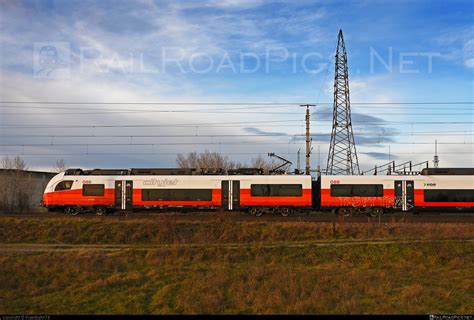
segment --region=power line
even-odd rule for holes
[[[156,110],[148,109],[111,109],[83,107],[62,107],[40,106],[20,106],[0,105],[0,108],[28,109],[55,110],[94,110],[109,111],[124,112],[128,111],[145,112],[150,112]],[[258,106],[236,107],[216,108],[196,109],[192,109],[188,111],[202,111],[235,110],[258,109],[265,109],[292,108],[297,106],[295,105],[289,105],[285,106],[279,105],[275,105],[271,106]],[[446,107],[442,106],[438,107],[430,106],[426,107],[422,106],[413,106],[408,109],[402,109],[406,111],[413,110],[446,110]],[[393,109],[393,106],[373,105],[363,106],[365,105],[356,105],[355,108],[366,109],[364,108],[375,109]],[[473,107],[463,107],[465,108],[456,107],[455,111],[462,110],[473,110]]]
[[[30,147],[61,146],[61,147],[68,146],[160,146],[164,145],[168,146],[189,145],[218,145],[253,144],[257,145],[264,144],[270,144],[274,145],[279,144],[284,145],[291,144],[291,141],[287,142],[280,142],[272,140],[273,141],[239,141],[207,142],[185,142],[143,143],[59,143],[27,144],[0,144],[0,146],[7,147]],[[428,142],[376,142],[371,145],[388,145],[386,144],[395,145],[433,145],[432,141]],[[441,142],[443,143],[438,142],[437,145],[474,145],[474,142]]]
[[[95,107],[96,108],[86,107],[67,107],[45,106],[34,106],[0,105],[0,108],[29,109],[54,110],[87,110],[91,111],[95,110],[115,112],[155,112],[160,110],[144,109],[107,109]],[[235,107],[217,108],[195,109],[197,108],[190,109],[189,112],[198,111],[208,111],[231,110],[261,109],[266,109],[291,108],[296,107],[296,105],[268,105],[264,106],[255,106]],[[408,109],[404,109],[405,111],[414,110],[446,110],[445,106],[412,106]],[[393,106],[379,105],[355,105],[355,108],[359,109],[393,109]],[[473,107],[465,107],[463,108],[458,107],[453,111],[466,110],[473,110]],[[178,111],[187,111],[189,110],[175,110]]]
[[[168,127],[185,127],[208,126],[225,126],[235,124],[250,124],[273,123],[299,122],[303,124],[304,120],[298,119],[288,119],[286,120],[264,121],[226,122],[208,123],[169,124],[152,124],[148,125],[140,124],[129,124],[107,125],[84,125],[64,124],[58,125],[54,124],[30,125],[19,124],[5,125],[0,125],[0,128],[145,128]],[[388,121],[358,121],[358,124],[394,125],[409,125],[420,124],[424,125],[431,124],[441,125],[450,124],[474,124],[474,121],[403,121],[405,122],[392,121],[386,120]],[[311,122],[322,122],[326,123],[331,120],[318,120],[316,119]],[[302,125],[294,125],[298,127]]]
[[[217,106],[226,105],[295,105],[306,104],[309,102],[85,102],[47,101],[0,101],[0,104],[40,104],[61,105],[65,104],[74,105],[90,105],[94,104],[99,105],[219,105]],[[474,101],[443,101],[439,102],[350,102],[354,105],[428,105],[445,105],[449,104],[456,105],[461,105],[474,104]],[[319,102],[318,105],[332,105],[334,102]]]
[[[286,112],[264,111],[226,111],[222,109],[214,109],[208,110],[202,109],[204,110],[146,110],[138,111],[134,110],[126,111],[113,111],[81,112],[39,112],[25,113],[27,112],[19,113],[2,113],[2,116],[16,116],[39,115],[90,115],[105,114],[109,115],[116,114],[132,114],[155,113],[177,113],[210,114],[261,114],[284,115],[293,115],[298,112]],[[392,115],[411,116],[428,115],[425,113],[405,113],[370,113],[370,115],[377,116]],[[457,116],[472,115],[472,113],[454,113],[430,113],[429,116]],[[333,115],[329,112],[316,112],[315,115]]]
[[[0,156],[14,156],[18,155],[29,156],[67,156],[71,155],[78,156],[121,156],[144,155],[153,155],[157,156],[164,155],[171,155],[175,156],[181,153],[157,153],[153,152],[143,153],[124,153],[119,153],[55,153],[57,154],[50,153],[44,154],[46,153],[0,153]],[[263,153],[253,152],[219,152],[220,154],[229,155],[267,155],[267,152]],[[407,152],[401,153],[400,152],[395,155],[432,155],[432,152],[421,152],[411,153]],[[448,155],[467,154],[473,154],[470,152],[444,152],[442,153],[438,152],[438,154]],[[279,154],[291,155],[295,155],[294,151],[286,153],[280,152]],[[373,152],[360,152],[359,154],[369,155],[373,155]],[[321,154],[328,154],[326,153],[321,151]]]
[[[111,135],[103,134],[70,134],[66,135],[50,134],[6,134],[1,136],[4,138],[19,138],[23,137],[40,138],[133,138],[193,138],[197,137],[204,138],[235,137],[265,137],[269,136],[286,137],[304,137],[304,134],[289,134],[277,132],[268,132],[270,133],[248,134],[168,134],[164,135],[160,134],[109,134]],[[434,131],[432,132],[388,132],[384,133],[370,132],[358,132],[359,135],[370,135],[375,138],[382,137],[402,135],[406,136],[429,135],[437,133],[450,136],[469,135],[474,135],[472,131],[468,132],[460,131],[455,133],[446,131]],[[311,134],[310,137],[325,136],[331,135],[330,133],[320,133],[316,134]]]
[[[221,125],[244,124],[251,124],[274,123],[299,122],[304,121],[300,119],[290,119],[288,120],[276,120],[254,121],[232,122],[225,122],[203,123],[197,123],[175,124],[154,124],[146,125],[140,124],[136,125],[132,124],[120,125],[69,125],[65,124],[57,125],[58,124],[48,125],[43,124],[41,125],[0,125],[0,127],[14,127],[37,128],[41,128],[43,127],[50,128],[54,127],[59,128],[101,128],[99,127],[107,128],[118,127],[122,128],[127,127],[157,127],[180,126],[187,126],[191,127],[209,125]]]

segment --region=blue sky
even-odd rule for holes
[[[253,155],[277,152],[295,162],[297,149],[305,147],[301,137],[305,116],[296,103],[321,103],[313,112],[314,152],[319,144],[324,168],[331,123],[331,106],[323,103],[332,102],[333,58],[339,29],[343,30],[347,48],[354,130],[361,167],[368,168],[388,161],[389,144],[391,160],[417,162],[432,159],[436,138],[442,166],[473,166],[473,105],[356,105],[365,102],[473,102],[474,38],[473,1],[309,1],[209,0],[202,1],[21,1],[0,3],[0,90],[3,101],[134,102],[287,102],[293,105],[264,109],[238,109],[238,113],[202,113],[203,106],[155,106],[65,105],[71,109],[54,110],[45,105],[36,105],[36,109],[14,108],[21,105],[4,105],[0,110],[2,154],[22,154],[32,168],[47,169],[61,156],[70,166],[105,167],[173,166],[176,153],[208,150],[226,153],[235,160],[248,162]],[[124,137],[64,137],[64,130],[50,127],[57,124],[91,126],[65,129],[69,135],[117,135],[132,135],[131,146],[91,145],[124,142]],[[39,60],[46,46],[53,46],[60,56],[46,76]],[[165,124],[169,127],[104,128],[100,125],[147,124]],[[238,121],[239,125],[176,127],[169,126],[176,124],[229,123]],[[141,112],[131,110],[189,109],[196,112],[171,113]],[[135,137],[158,134],[163,135],[204,135],[195,137]],[[39,124],[46,128],[11,128],[6,126]],[[279,121],[267,125],[247,123],[252,121]],[[94,151],[117,155],[111,156],[93,155]],[[107,110],[129,110],[108,114]],[[221,109],[237,107],[228,104]],[[314,153],[313,167],[318,160]]]

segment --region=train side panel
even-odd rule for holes
[[[453,175],[451,176],[447,175],[441,176],[420,176],[420,178],[415,181],[415,207],[426,208],[459,208],[474,209],[474,176]]]
[[[408,201],[403,210],[441,209],[445,208],[474,209],[474,176],[447,175],[443,176],[434,176],[420,175],[414,176],[392,175],[390,176],[322,176],[321,181],[321,207],[325,209],[343,207],[379,207],[402,208],[402,203]],[[397,190],[397,185],[411,185],[412,189]]]
[[[389,207],[394,206],[395,198],[393,179],[383,176],[321,176],[321,208],[348,207]],[[358,188],[358,192],[354,192],[354,186]]]

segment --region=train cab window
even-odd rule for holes
[[[374,185],[362,184],[335,184],[331,186],[331,196],[334,197],[383,197],[383,185],[381,184]]]
[[[83,184],[82,195],[85,196],[104,196],[104,191],[105,187],[104,184],[85,184],[84,186]]]
[[[268,197],[279,196],[283,196],[302,197],[302,184],[251,184],[251,196],[263,196]]]
[[[60,183],[56,185],[55,190],[56,191],[70,190],[72,187],[73,181],[61,181]]]

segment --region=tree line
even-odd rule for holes
[[[207,150],[200,153],[196,152],[192,152],[185,154],[177,154],[176,163],[179,168],[194,168],[198,170],[215,169],[222,169],[226,170],[250,167],[263,169],[266,174],[273,168],[274,168],[276,163],[273,159],[269,160],[260,155],[251,159],[249,164],[247,163],[243,163],[229,159],[228,157],[217,152],[211,152]]]

